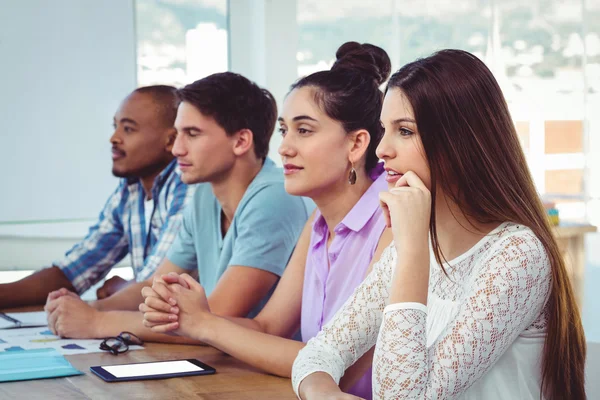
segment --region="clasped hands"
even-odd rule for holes
[[[204,288],[193,278],[187,274],[178,274],[173,272],[154,278],[152,287],[144,287],[141,292],[145,300],[139,305],[139,310],[144,313],[144,325],[157,333],[175,334],[180,336],[184,336],[203,341],[203,332],[207,325],[206,321],[213,316],[210,309]]]
[[[49,330],[55,335],[74,339],[100,338],[99,329],[103,322],[100,316],[100,312],[84,301],[75,293],[65,288],[60,289],[49,293],[44,310],[47,314]]]

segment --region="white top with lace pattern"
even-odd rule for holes
[[[300,352],[293,365],[292,382],[296,394],[302,380],[310,374],[321,371],[330,374],[338,383],[345,370],[376,344],[373,362],[373,397],[379,399],[527,399],[540,400],[541,358],[546,332],[546,304],[551,288],[551,265],[541,242],[528,227],[507,222],[499,226],[468,251],[445,265],[446,276],[432,254],[427,307],[417,303],[389,304],[389,287],[397,260],[394,244],[387,248],[371,273],[322,331]]]

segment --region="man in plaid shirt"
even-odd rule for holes
[[[62,259],[54,262],[52,266],[16,282],[0,285],[0,308],[43,304],[50,292],[64,288],[81,294],[105,277],[112,267],[128,255],[136,281],[143,281],[152,275],[165,256],[178,231],[181,222],[183,206],[193,193],[193,186],[189,187],[181,181],[176,161],[170,151],[177,135],[174,125],[178,104],[176,88],[161,85],[139,88],[129,95],[120,106],[114,117],[115,132],[110,139],[112,146],[113,174],[121,179],[117,188],[108,199],[95,225],[91,227],[86,237],[72,248]],[[98,292],[99,298],[107,297],[126,285],[125,280],[112,278]]]

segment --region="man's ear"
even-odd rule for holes
[[[233,151],[236,156],[241,156],[245,154],[253,148],[254,141],[253,140],[253,134],[251,130],[247,129],[243,129],[232,135],[233,143]]]
[[[172,149],[176,138],[177,136],[177,130],[173,127],[168,129],[167,136],[165,150],[167,152],[170,154],[172,153]]]
[[[352,163],[357,163],[364,155],[367,151],[371,139],[368,131],[364,129],[359,129],[361,130],[356,131],[350,135],[350,146],[349,161]]]

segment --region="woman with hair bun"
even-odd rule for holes
[[[288,193],[311,198],[318,207],[307,223],[287,267],[270,300],[255,318],[233,318],[215,315],[210,312],[201,286],[188,276],[167,275],[153,285],[153,292],[139,308],[145,312],[145,324],[157,332],[169,332],[190,337],[213,346],[251,365],[273,374],[290,377],[293,360],[308,340],[315,336],[334,315],[370,271],[371,264],[391,242],[391,231],[387,229],[382,211],[379,206],[379,193],[388,187],[375,151],[382,135],[380,119],[383,95],[379,88],[389,76],[391,69],[390,59],[384,50],[373,45],[348,42],[341,46],[336,53],[337,60],[329,71],[316,72],[294,83],[285,100],[279,122],[283,139],[279,150],[284,166],[285,188]],[[347,373],[343,385],[348,391],[364,398],[371,397],[371,372],[362,373],[370,366],[372,354],[368,354],[356,365],[360,374]],[[290,340],[300,328],[302,341]],[[178,312],[171,314],[171,298]]]

